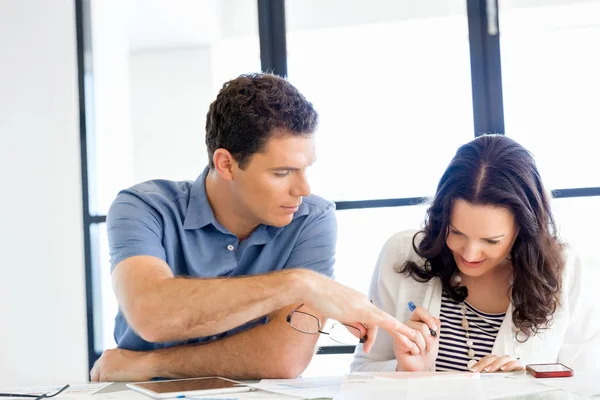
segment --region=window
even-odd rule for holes
[[[459,145],[473,138],[473,109],[472,104],[468,28],[465,2],[455,0],[378,2],[378,8],[367,2],[345,7],[332,7],[328,2],[310,3],[299,0],[288,0],[286,4],[288,25],[288,77],[315,105],[321,117],[318,138],[318,161],[313,167],[311,183],[314,192],[335,201],[413,197],[433,194],[440,175]],[[320,16],[315,22],[310,16]]]
[[[597,248],[597,231],[600,226],[600,215],[597,210],[600,210],[600,196],[588,197],[560,198],[553,200],[552,206],[561,239],[567,244],[575,249],[582,257],[583,262],[587,265],[591,265],[598,270],[597,273],[600,273],[600,260],[595,249]]]
[[[119,191],[141,181],[160,178],[176,180],[195,180],[207,163],[206,148],[204,142],[205,117],[209,106],[224,81],[241,73],[260,70],[257,9],[254,4],[247,2],[185,2],[174,8],[166,1],[128,3],[124,5],[100,0],[77,0],[79,65],[80,75],[86,79],[80,83],[81,103],[86,112],[82,159],[82,171],[84,179],[84,221],[86,233],[86,271],[88,311],[88,339],[90,368],[104,349],[114,347],[113,328],[118,306],[112,290],[107,237],[104,223],[109,206]]]
[[[514,138],[530,150],[536,156],[543,177],[550,189],[600,186],[600,178],[595,140],[598,132],[597,111],[600,107],[600,100],[597,95],[600,90],[600,60],[594,50],[600,40],[600,1],[551,1],[542,2],[505,0],[500,2],[501,51],[505,105],[506,134]]]
[[[349,209],[338,210],[338,242],[336,260],[336,280],[364,293],[368,292],[373,269],[382,246],[393,233],[408,229],[419,229],[424,219],[425,206],[370,208],[363,200],[393,199],[428,196],[434,193],[437,181],[459,145],[473,138],[473,115],[466,6],[465,1],[379,2],[377,8],[366,2],[347,7],[332,7],[328,2],[310,3],[299,0],[286,0],[288,64],[288,77],[314,104],[321,116],[318,137],[318,160],[312,168],[310,179],[313,192],[338,202],[353,201]],[[319,346],[340,346],[326,337],[320,337]],[[343,356],[331,355],[330,359],[345,360]]]
[[[554,209],[563,239],[584,251],[584,259],[597,264],[594,250],[600,192],[593,142],[600,81],[595,71],[600,69],[593,50],[600,34],[597,24],[600,2],[557,0],[498,1],[461,0],[320,2],[293,0],[230,1],[189,2],[170,8],[167,1],[135,2],[135,10],[99,0],[76,0],[82,125],[82,164],[90,368],[105,348],[113,346],[112,331],[117,305],[111,289],[105,222],[107,209],[119,190],[146,179],[195,179],[207,161],[203,138],[205,112],[224,81],[241,73],[262,69],[288,75],[290,80],[313,102],[321,115],[317,162],[311,171],[312,191],[336,202],[339,228],[336,273],[338,281],[367,293],[373,268],[383,244],[394,232],[420,228],[426,211],[422,199],[434,193],[438,179],[458,146],[483,132],[503,132],[506,114],[506,132],[531,150],[537,158],[544,180],[554,192]],[[323,337],[319,341],[323,355],[315,356],[306,376],[345,373],[352,358],[350,346],[339,346]]]

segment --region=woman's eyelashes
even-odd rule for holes
[[[486,242],[492,245],[496,245],[500,242],[499,240],[485,239],[484,239]]]
[[[491,245],[495,245],[499,244],[500,240],[487,239],[483,239],[485,242]],[[465,236],[462,233],[454,229],[450,228],[450,234]]]
[[[454,229],[450,228],[450,234],[458,235],[462,235],[462,233]]]

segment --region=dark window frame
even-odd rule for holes
[[[77,38],[80,135],[83,213],[84,251],[86,286],[87,335],[89,370],[102,353],[98,342],[100,297],[97,273],[94,269],[98,255],[93,230],[106,221],[106,215],[91,214],[91,203],[90,188],[94,188],[93,171],[93,139],[94,130],[89,121],[93,121],[93,85],[90,0],[75,0],[75,13]],[[495,9],[490,20],[496,26],[496,34],[489,34],[487,4],[491,3],[478,0],[466,0],[469,34],[474,126],[474,137],[490,132],[504,134],[502,83],[497,0],[492,3]],[[275,73],[282,76],[287,76],[285,13],[285,0],[257,0],[261,59],[261,70]],[[335,202],[339,211],[354,209],[412,206],[420,204],[425,197],[409,197],[411,198],[371,199]],[[564,198],[600,196],[600,187],[553,189],[552,194],[554,198]],[[323,346],[316,354],[348,354],[354,352],[354,346]]]

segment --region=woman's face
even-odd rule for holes
[[[517,236],[518,230],[513,213],[508,209],[486,205],[474,205],[458,198],[454,203],[451,212],[450,225],[446,242],[453,255],[460,272],[469,277],[479,277],[487,274],[492,271],[506,260]]]

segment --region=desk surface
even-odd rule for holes
[[[325,397],[343,400],[356,400],[369,399],[386,400],[455,398],[466,399],[534,399],[561,400],[600,399],[600,372],[576,374],[573,378],[537,379],[523,373],[498,375],[494,374],[482,375],[473,379],[456,376],[411,377],[406,374],[355,374],[344,377],[312,378],[289,380],[265,380],[265,386],[281,392],[275,393],[259,391],[203,397],[205,400],[221,399],[238,400],[251,399],[258,400],[297,399],[306,394],[323,393]],[[150,400],[150,398],[127,389],[124,383],[112,383],[100,390],[86,391],[87,385],[80,385],[57,396],[55,400]],[[30,388],[29,393],[34,393],[36,388]],[[10,392],[10,390],[0,390],[0,392]],[[27,393],[21,390],[17,393]]]

